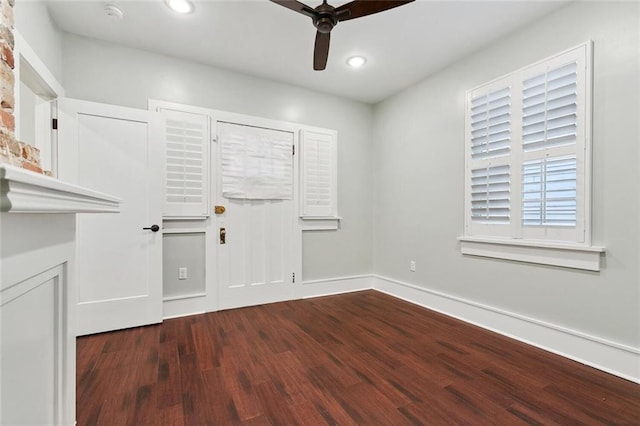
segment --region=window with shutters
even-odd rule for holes
[[[462,253],[589,269],[598,269],[601,248],[591,246],[590,229],[590,185],[591,143],[590,138],[591,42],[577,47],[517,71],[467,92],[467,107],[465,149],[465,236],[460,238]],[[527,251],[525,247],[535,247],[535,251]],[[577,259],[572,250],[580,253]]]
[[[337,218],[337,155],[336,142],[337,136],[335,132],[321,132],[302,129],[300,138],[301,150],[300,162],[301,178],[300,217],[310,219]]]
[[[166,109],[160,109],[162,117],[165,146],[165,189],[163,215],[166,219],[179,218],[206,218],[209,214],[209,198],[208,194],[209,184],[209,119],[207,115],[191,113]]]

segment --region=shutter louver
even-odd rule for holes
[[[510,219],[510,167],[506,165],[471,170],[471,220],[490,223],[509,223]]]
[[[471,104],[471,159],[482,159],[504,155],[508,155],[510,151],[511,131],[511,101],[510,88],[506,87],[472,99]]]
[[[302,195],[301,199],[303,216],[331,217],[336,216],[336,200],[335,137],[330,134],[322,134],[303,130],[302,145],[302,168],[301,172],[302,182]]]
[[[577,63],[574,62],[525,80],[523,84],[523,147],[525,151],[530,151],[576,143],[577,129]]]
[[[164,217],[189,217],[206,216],[208,211],[207,183],[208,177],[208,117],[203,115],[187,113],[169,110],[163,110],[164,122],[166,158],[165,169],[166,176],[165,187],[165,200]]]
[[[563,158],[553,158],[524,162],[523,167],[523,182],[522,186],[523,206],[523,225],[534,226],[576,226],[577,204],[576,198],[577,178],[576,157],[572,156]]]

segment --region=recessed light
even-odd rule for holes
[[[193,4],[188,0],[165,0],[166,5],[174,11],[178,13],[184,14],[191,13],[194,8]]]
[[[350,67],[355,68],[359,68],[363,66],[367,61],[365,57],[361,56],[353,56],[349,58],[348,58],[346,62]]]

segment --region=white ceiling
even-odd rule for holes
[[[64,1],[54,0],[49,3],[50,14],[60,29],[64,31],[176,57],[287,83],[370,103],[375,103],[497,39],[504,36],[566,4],[566,1],[441,1],[421,0],[381,13],[343,22],[333,29],[328,63],[326,71],[312,71],[312,58],[315,30],[310,19],[267,0],[221,0],[195,1],[195,11],[188,15],[178,15],[170,11],[161,0]],[[366,66],[358,70],[348,68],[345,62],[348,57],[359,53],[369,58]],[[115,4],[125,13],[122,21],[106,16],[103,6],[108,3]],[[315,8],[321,0],[308,0],[307,4]],[[336,7],[347,2],[339,0],[330,3]]]

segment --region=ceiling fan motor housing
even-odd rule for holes
[[[320,33],[328,33],[337,25],[338,21],[337,15],[335,12],[335,8],[328,4],[325,2],[316,8],[314,9],[317,13],[313,20],[314,25]]]

